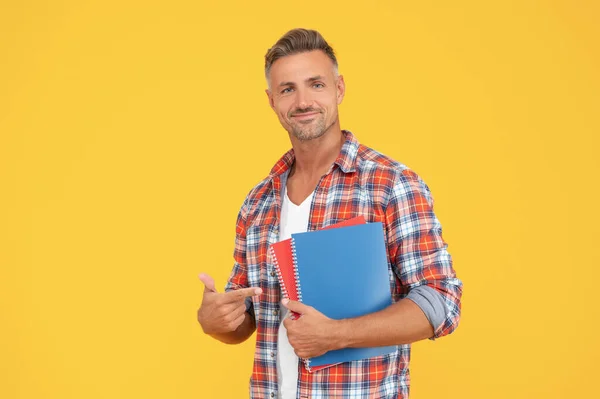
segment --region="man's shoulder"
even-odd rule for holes
[[[357,168],[359,173],[365,174],[371,178],[376,177],[385,178],[384,181],[394,184],[410,181],[421,181],[420,176],[407,165],[364,144],[360,144],[357,155]]]
[[[250,207],[262,198],[264,198],[265,194],[270,190],[271,190],[272,178],[269,174],[261,180],[252,187],[248,192],[244,201],[246,205]]]

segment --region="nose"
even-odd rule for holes
[[[309,94],[307,90],[302,89],[298,89],[296,93],[297,93],[296,104],[298,109],[304,109],[308,108],[312,105],[313,101]]]

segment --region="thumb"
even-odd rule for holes
[[[204,292],[214,292],[216,293],[217,291],[215,287],[215,282],[213,278],[207,274],[202,273],[199,275],[199,279],[201,280],[205,287],[204,288]]]
[[[300,302],[286,299],[282,299],[282,304],[288,309],[293,312],[295,312],[301,314],[305,314],[310,312],[313,308]]]

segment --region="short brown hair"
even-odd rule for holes
[[[321,50],[331,59],[337,72],[338,63],[333,48],[329,45],[318,31],[300,28],[289,31],[280,38],[267,52],[265,56],[265,76],[268,78],[271,67],[274,62],[279,59],[286,56],[316,50]]]

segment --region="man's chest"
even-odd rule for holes
[[[282,183],[267,193],[254,205],[254,212],[249,218],[246,230],[246,257],[249,282],[250,286],[260,286],[264,292],[270,292],[269,302],[279,302],[279,285],[275,268],[275,260],[269,249],[270,245],[278,241],[285,231],[281,231],[282,225],[281,220],[285,197],[288,185],[283,189]],[[359,184],[356,179],[346,179],[342,183],[323,181],[316,185],[310,198],[304,198],[311,203],[303,204],[309,209],[308,216],[307,231],[317,230],[353,217],[362,216],[369,222],[385,222],[384,210],[368,186]]]

